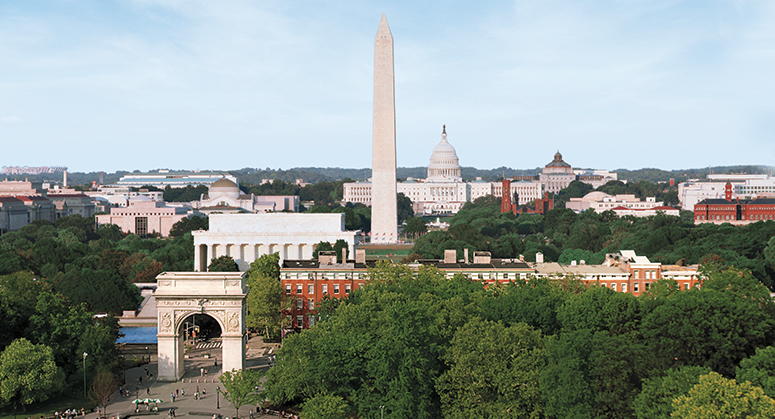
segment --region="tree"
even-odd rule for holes
[[[741,361],[736,373],[736,378],[738,382],[750,382],[755,386],[761,387],[767,396],[775,398],[775,346],[769,346],[765,348],[757,348],[754,355]]]
[[[237,264],[232,257],[227,255],[223,255],[213,259],[208,267],[208,272],[238,272],[239,268]]]
[[[677,397],[673,402],[674,410],[671,417],[679,419],[723,419],[730,418],[769,419],[775,417],[775,400],[765,395],[762,389],[747,382],[739,384],[733,379],[728,379],[715,372],[710,373],[699,377],[699,383],[692,388],[687,394]]]
[[[64,373],[55,363],[52,349],[44,345],[36,345],[23,338],[13,341],[0,355],[0,397],[5,402],[13,404],[15,408],[25,407],[33,403],[46,400],[64,387]]]
[[[241,406],[258,404],[263,399],[258,389],[261,384],[262,373],[256,370],[245,369],[240,371],[224,372],[220,377],[220,382],[225,391],[222,391],[223,398],[233,404],[236,410],[236,417],[239,417],[239,410]]]
[[[409,217],[406,222],[406,226],[404,229],[404,233],[411,234],[421,234],[427,232],[427,227],[425,222],[422,218],[416,217]]]
[[[263,276],[278,279],[280,278],[280,260],[279,253],[275,252],[276,253],[262,255],[251,263],[250,268],[247,272],[248,278],[252,275]]]
[[[644,380],[641,391],[635,398],[634,407],[637,419],[661,419],[670,417],[673,410],[672,401],[679,396],[686,395],[699,381],[699,377],[712,372],[709,367],[685,366],[674,369],[668,369],[663,376],[654,377]]]
[[[398,224],[402,224],[406,220],[414,215],[413,205],[411,199],[407,197],[400,191],[397,195],[397,220]]]
[[[103,406],[103,414],[107,413],[106,412],[110,397],[115,393],[119,386],[113,373],[105,370],[100,370],[95,376],[91,385],[90,398],[99,406]]]
[[[184,235],[185,233],[197,230],[209,230],[209,217],[192,216],[183,219],[173,224],[169,234],[170,237],[179,237]]]
[[[266,340],[274,336],[278,335],[282,320],[282,310],[284,306],[284,292],[282,284],[278,278],[273,278],[256,272],[249,275],[248,280],[248,286],[250,290],[247,299],[247,312],[246,323],[248,327],[262,329]]]
[[[457,331],[446,360],[449,369],[439,377],[436,389],[441,398],[442,412],[445,418],[498,417],[511,416],[529,418],[543,417],[538,382],[540,372],[545,363],[545,351],[540,332],[523,323],[507,327],[502,324],[485,321],[475,318]]]
[[[323,393],[311,398],[302,405],[303,409],[300,415],[301,419],[332,419],[345,417],[349,407],[344,398],[328,393]]]

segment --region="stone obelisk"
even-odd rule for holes
[[[385,15],[383,14],[375,40],[374,88],[373,109],[373,154],[372,177],[372,243],[394,243],[398,241],[397,226],[396,154],[393,46],[393,39]]]

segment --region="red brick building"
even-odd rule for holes
[[[733,198],[732,187],[731,183],[727,182],[725,189],[725,198],[706,199],[695,204],[694,209],[694,218],[696,224],[705,223],[712,223],[717,224],[728,223],[736,225],[742,225],[760,221],[775,220],[775,198],[741,199],[737,198]]]

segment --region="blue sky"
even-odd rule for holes
[[[654,167],[670,169],[742,164],[772,164],[775,157],[775,1],[661,1],[657,0],[537,1],[245,1],[14,1],[0,2],[0,165],[67,165],[73,171],[175,169],[289,168],[306,166],[371,167],[373,41],[381,15],[386,14],[394,37],[398,166],[426,166],[444,124],[463,166],[531,168],[547,164],[558,149],[572,166],[606,169]]]

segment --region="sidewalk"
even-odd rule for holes
[[[170,408],[175,408],[177,417],[181,416],[208,419],[214,414],[219,414],[226,418],[234,418],[236,411],[232,405],[216,394],[216,387],[220,385],[218,378],[222,372],[220,362],[217,368],[213,366],[213,360],[197,357],[185,360],[185,374],[182,380],[177,382],[156,382],[158,374],[155,354],[151,363],[147,365],[149,372],[153,374],[153,379],[148,381],[143,366],[126,370],[126,384],[123,388],[130,391],[131,397],[123,397],[116,393],[108,404],[106,417],[111,418],[118,415],[122,418],[129,414],[134,415],[136,405],[131,402],[139,395],[139,399],[151,398],[163,400],[158,405],[159,410],[157,414],[145,410],[145,405],[138,404],[141,416],[158,417],[167,417]],[[276,350],[276,345],[263,343],[260,338],[250,339],[246,368],[265,370],[268,366],[268,359],[264,354],[271,349],[273,354]],[[248,417],[250,410],[257,411],[256,406],[242,406],[240,410],[240,417]],[[170,396],[177,390],[185,390],[185,395],[179,394],[173,403]],[[200,396],[200,400],[194,400],[196,388],[207,393]],[[206,368],[208,373],[205,377],[200,376],[200,368]],[[85,415],[89,419],[97,419],[97,412]],[[272,416],[254,414],[254,418],[268,418]],[[200,415],[189,415],[192,411]],[[142,385],[138,378],[142,377]]]

